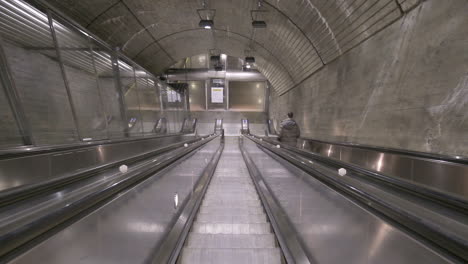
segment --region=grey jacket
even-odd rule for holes
[[[280,125],[280,129],[279,138],[281,142],[295,146],[297,142],[297,140],[300,136],[300,130],[298,125],[295,120],[291,118],[286,118],[288,119],[283,120]]]

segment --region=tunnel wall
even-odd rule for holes
[[[6,42],[3,45],[15,85],[24,108],[30,127],[30,132],[33,136],[36,143],[40,145],[47,144],[67,143],[75,141],[76,137],[72,114],[59,65],[56,60],[34,51],[29,51],[24,48]]]
[[[288,111],[293,111],[302,129],[302,136],[321,140],[347,142],[446,154],[468,155],[468,0],[450,0],[444,1],[433,0],[426,1],[389,26],[314,74],[304,82],[283,95],[272,95],[269,117],[278,120],[283,119]]]
[[[104,42],[86,32],[69,21],[35,1],[31,4],[21,1],[6,0],[0,2],[0,100],[0,149],[25,145],[32,146],[57,145],[107,139],[120,139],[126,137],[138,137],[155,135],[153,128],[163,113],[169,122],[168,133],[178,133],[181,129],[183,119],[187,116],[184,101],[179,99],[174,100],[173,95],[180,94],[119,52],[114,50]]]

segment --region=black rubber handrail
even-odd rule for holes
[[[159,162],[155,165],[148,165],[128,173],[128,177],[109,186],[98,192],[93,193],[75,201],[68,203],[67,206],[60,208],[38,219],[36,219],[31,223],[18,228],[0,236],[0,262],[6,259],[11,259],[11,254],[16,255],[21,251],[20,247],[42,235],[72,218],[77,216],[103,201],[105,201],[147,179],[156,173],[170,166],[175,166],[174,162],[200,148],[215,138],[215,136],[203,141],[199,141],[186,147],[179,149],[174,153]]]
[[[379,183],[384,184],[392,188],[396,187],[408,194],[413,195],[436,202],[444,206],[449,207],[463,214],[468,215],[468,201],[463,197],[453,194],[447,193],[431,187],[399,178],[386,175],[343,161],[328,157],[309,151],[297,148],[269,139],[261,139],[270,144],[279,145],[283,148],[294,152],[304,157],[319,161],[330,166],[334,166],[356,172],[356,176],[363,178],[364,176],[366,180],[376,181]]]
[[[174,134],[160,135],[134,138],[112,139],[101,140],[95,141],[74,143],[70,144],[51,145],[41,146],[24,146],[13,148],[0,150],[0,160],[42,154],[58,152],[65,151],[75,150],[103,145],[115,144],[122,143],[133,142],[146,140],[150,140],[158,138],[169,137],[182,136],[185,134],[178,133]]]
[[[248,138],[257,144],[263,150],[268,154],[278,156],[311,175],[318,180],[333,189],[357,202],[362,206],[367,208],[379,215],[397,224],[402,228],[419,238],[432,245],[446,255],[458,261],[468,261],[468,238],[463,238],[445,230],[436,227],[427,219],[423,219],[414,212],[409,211],[381,198],[376,194],[367,192],[363,184],[357,182],[353,185],[343,179],[325,174],[309,164],[309,160],[290,150],[275,147],[271,144],[259,140],[249,135]]]
[[[338,145],[353,148],[357,148],[370,150],[378,152],[382,152],[401,155],[434,160],[450,162],[468,165],[468,157],[460,155],[449,155],[439,154],[424,152],[407,150],[387,147],[373,146],[355,143],[347,142],[338,142],[326,141],[308,138],[300,138],[303,140],[317,142],[324,144]]]

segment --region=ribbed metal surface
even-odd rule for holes
[[[238,147],[237,138],[226,138],[225,148],[214,175],[212,179],[188,238],[179,258],[179,263],[272,263],[281,263],[281,257],[280,250],[277,245],[269,223]]]
[[[421,1],[415,0],[344,0],[322,1],[316,0],[264,1],[264,9],[268,11],[264,18],[268,25],[266,29],[252,29],[250,11],[256,8],[256,1],[247,0],[231,1],[208,1],[209,8],[216,9],[215,29],[228,33],[214,38],[207,35],[219,35],[218,31],[198,30],[198,17],[196,9],[201,8],[201,1],[185,1],[181,0],[169,1],[135,0],[129,1],[89,0],[76,2],[71,0],[47,0],[106,40],[117,46],[122,47],[123,51],[150,70],[157,73],[172,65],[175,61],[201,53],[205,53],[210,49],[219,49],[230,55],[244,57],[243,50],[252,49],[252,55],[256,56],[258,69],[267,77],[280,95],[322,67],[324,63],[330,62],[392,22]],[[239,36],[243,36],[244,40],[239,41]]]

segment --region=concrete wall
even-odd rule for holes
[[[468,155],[468,1],[464,0],[426,1],[408,13],[404,17],[369,39],[307,79],[303,84],[281,96],[273,96],[269,115],[275,119],[283,119],[286,111],[294,111],[302,128],[303,136],[322,140],[350,142],[436,153]]]
[[[14,83],[25,111],[34,140],[38,144],[56,144],[76,141],[75,127],[60,67],[57,61],[34,50],[30,50],[20,47],[16,44],[5,42],[3,45]]]
[[[76,142],[75,128],[62,74],[57,60],[34,50],[30,50],[20,47],[16,43],[4,42],[3,46],[15,84],[25,109],[25,113],[31,127],[31,132],[37,145],[57,144]],[[127,124],[127,120],[122,119],[120,110],[119,95],[113,78],[104,76],[96,80],[96,76],[78,68],[65,65],[65,71],[73,100],[82,138],[89,138],[96,140],[107,138],[124,138],[123,126]],[[146,86],[140,83],[126,95],[127,117],[138,117],[138,123],[130,132],[130,136],[142,136],[143,130],[147,134],[152,133],[154,125],[161,116],[159,93],[154,83]],[[3,90],[2,81],[0,84],[0,147],[6,147],[22,145],[22,140]],[[180,131],[182,123],[187,114],[184,110],[172,111],[163,112],[169,123],[168,132],[175,133]],[[110,117],[110,122],[106,128],[105,115]],[[98,90],[98,81],[101,95],[101,99]],[[179,109],[183,109],[184,105],[180,104]]]
[[[3,85],[0,79],[0,146],[5,147],[11,147],[15,146],[22,145],[22,139],[20,134],[14,117],[7,98],[5,94]]]

